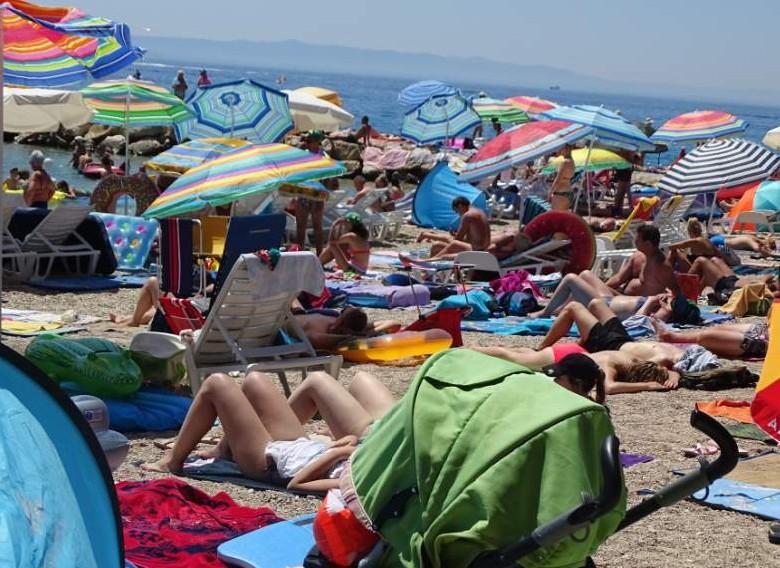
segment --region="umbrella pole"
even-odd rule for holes
[[[588,176],[588,167],[591,159],[591,155],[593,147],[594,142],[594,138],[591,138],[588,146],[588,150],[585,161],[583,174],[585,177],[585,186],[587,195],[588,217],[588,222],[592,221],[592,206],[591,187],[590,176]]]
[[[233,105],[231,105],[230,108],[231,117],[231,121],[230,138],[233,138],[234,132],[235,118]]]
[[[126,138],[125,151],[125,177],[129,177],[131,169],[130,166],[130,152],[129,147],[130,143],[129,138],[129,103],[130,99],[129,86],[128,88],[128,92],[125,99],[125,134]],[[128,215],[128,196],[125,194],[124,203],[124,215]]]

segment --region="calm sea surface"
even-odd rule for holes
[[[565,90],[555,91],[522,87],[522,78],[518,77],[517,88],[503,86],[459,84],[464,93],[469,95],[484,91],[491,97],[500,99],[518,95],[530,95],[550,99],[562,104],[586,104],[601,105],[621,112],[628,120],[641,121],[648,117],[654,119],[656,128],[673,116],[697,109],[715,109],[730,112],[747,121],[750,125],[745,137],[759,142],[767,131],[780,125],[780,107],[764,107],[736,104],[574,92]],[[398,133],[402,118],[402,109],[397,102],[397,94],[411,81],[404,79],[395,79],[346,75],[264,69],[233,68],[226,67],[208,67],[212,81],[217,82],[247,77],[274,87],[276,78],[283,73],[288,81],[283,88],[292,89],[303,86],[318,86],[332,89],[340,93],[346,109],[355,115],[358,122],[362,115],[370,115],[372,124],[381,131]],[[190,86],[196,84],[198,67],[196,63],[192,65],[153,63],[144,63],[138,66],[145,80],[150,80],[164,86],[170,86],[178,68],[184,69]],[[52,159],[49,169],[54,177],[66,180],[77,187],[88,189],[95,184],[67,166],[68,152],[45,147],[44,152]],[[6,173],[11,166],[26,167],[27,156],[33,147],[5,143],[3,169]],[[676,148],[660,158],[663,164],[678,153]],[[649,164],[656,158],[650,157]]]

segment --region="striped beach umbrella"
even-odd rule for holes
[[[220,136],[228,136],[232,138],[242,138],[257,143],[267,143],[279,141],[293,128],[293,120],[290,113],[287,94],[248,79],[220,83],[197,89],[186,101],[195,113],[195,118],[180,122],[176,126],[177,138],[181,140]]]
[[[459,90],[453,86],[436,80],[425,80],[409,85],[400,92],[398,97],[398,101],[402,106],[409,107],[415,107],[419,106],[432,97],[454,95],[458,94]]]
[[[203,138],[189,141],[166,150],[145,163],[146,168],[176,176],[186,173],[189,170],[206,162],[217,158],[235,149],[249,145],[248,141],[228,138]]]
[[[523,124],[506,131],[484,145],[479,150],[467,163],[461,174],[462,180],[472,182],[493,175],[517,165],[527,164],[540,157],[553,153],[565,145],[574,143],[593,134],[592,128],[570,122],[550,120]]]
[[[748,127],[748,123],[731,114],[724,112],[711,110],[697,111],[683,114],[673,118],[665,123],[651,136],[651,140],[659,142],[669,142],[678,143],[704,141],[715,139],[742,135]]]
[[[3,64],[4,80],[6,84],[40,87],[57,87],[107,76],[133,63],[142,56],[142,50],[133,46],[128,26],[104,18],[92,17],[73,7],[46,7],[15,0],[2,3],[3,44]]]
[[[143,212],[145,218],[164,218],[200,210],[207,206],[217,206],[229,204],[251,195],[272,191],[283,184],[294,184],[343,175],[347,170],[342,164],[320,154],[316,154],[284,144],[275,144],[252,145],[236,149],[190,170],[179,178]]]
[[[587,105],[575,105],[570,107],[560,106],[550,110],[542,112],[539,116],[545,119],[562,120],[584,125],[593,128],[595,137],[601,144],[633,151],[655,151],[655,146],[644,133],[633,124],[618,114],[602,107]]]
[[[762,143],[773,150],[780,151],[780,127],[778,127],[768,131],[763,138]]]
[[[522,110],[504,101],[486,97],[477,97],[472,100],[472,106],[475,111],[483,121],[491,121],[496,118],[501,124],[521,124],[530,120],[529,116]]]
[[[551,101],[535,97],[527,96],[516,96],[505,99],[506,102],[522,110],[530,116],[534,117],[543,112],[551,110],[558,107],[558,104]]]
[[[194,112],[182,101],[171,92],[155,83],[131,79],[123,79],[95,83],[81,90],[85,104],[95,112],[91,122],[105,125],[135,127],[146,126],[171,126],[177,122],[194,116]]]
[[[690,194],[711,192],[725,188],[738,186],[768,178],[780,167],[780,156],[769,150],[755,143],[740,139],[712,140],[695,149],[671,167],[657,185],[659,189],[675,194]]]
[[[481,119],[472,108],[470,101],[459,95],[441,95],[432,97],[418,107],[409,111],[405,114],[400,132],[402,136],[420,144],[431,144],[455,137],[481,123]]]
[[[591,172],[595,172],[612,169],[626,169],[632,167],[631,163],[616,153],[605,149],[598,148],[590,149],[590,156],[588,148],[580,148],[572,151],[572,157],[577,171],[582,171],[586,169]],[[555,172],[564,158],[559,156],[549,160],[548,166],[543,169],[542,173],[547,174]]]

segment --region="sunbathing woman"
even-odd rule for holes
[[[349,213],[343,219],[339,219],[331,228],[327,245],[319,257],[323,267],[334,261],[339,269],[346,271],[353,271],[361,273],[365,273],[368,269],[370,255],[369,232],[357,213]]]
[[[694,261],[699,257],[711,258],[721,256],[720,251],[717,246],[710,241],[704,234],[703,226],[699,220],[695,218],[690,218],[687,223],[687,232],[690,238],[669,245],[670,261],[677,266],[680,271],[687,272]],[[687,249],[688,253],[683,255],[682,251]]]
[[[591,271],[587,270],[579,274],[567,274],[556,288],[555,292],[544,309],[529,315],[529,317],[551,317],[572,300],[586,306],[593,300],[602,299],[612,310],[621,321],[635,315],[644,315],[653,316],[662,321],[668,321],[671,316],[671,311],[667,294],[655,296],[635,296],[616,294]]]
[[[212,451],[202,455],[234,460],[245,476],[259,480],[273,476],[293,490],[323,491],[338,487],[338,478],[346,460],[356,448],[359,437],[366,435],[374,421],[382,417],[394,404],[393,397],[385,387],[370,375],[358,374],[348,392],[331,377],[323,373],[312,373],[287,401],[268,376],[252,371],[241,385],[225,374],[214,374],[207,379],[193,401],[172,449],[159,461],[141,465],[144,470],[162,473],[180,473],[186,459],[219,418],[224,432],[224,437]],[[322,415],[335,439],[330,443],[309,439],[302,426],[316,411]]]

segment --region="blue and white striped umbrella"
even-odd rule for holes
[[[481,118],[473,109],[470,101],[456,94],[435,96],[405,114],[401,129],[401,135],[419,144],[431,144],[455,137],[481,123]]]
[[[654,143],[640,130],[635,125],[616,113],[601,107],[589,105],[576,105],[572,106],[561,106],[541,113],[540,117],[547,119],[567,121],[588,126],[594,129],[596,138],[601,144],[620,148],[632,151],[651,151],[655,149]]]
[[[293,121],[289,107],[287,94],[248,79],[244,79],[199,88],[188,98],[188,102],[196,114],[196,118],[181,123],[176,126],[178,140],[226,136],[258,143],[270,143],[280,141],[293,127]]]
[[[454,95],[459,93],[458,89],[448,84],[434,80],[425,80],[409,85],[400,92],[398,98],[398,102],[405,107],[417,107],[432,97],[443,95]]]

